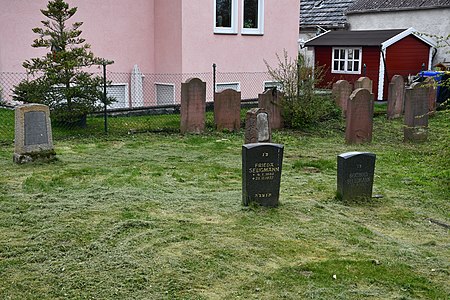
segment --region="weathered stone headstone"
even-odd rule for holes
[[[355,82],[354,87],[355,90],[361,88],[366,89],[371,93],[373,93],[373,83],[371,79],[367,77],[361,77]]]
[[[428,92],[428,109],[431,114],[432,114],[436,111],[437,103],[437,94],[436,81],[431,77],[427,77],[424,82],[425,84],[425,88],[427,88]]]
[[[262,206],[274,207],[278,206],[282,166],[284,145],[265,143],[259,143],[257,144],[246,144],[242,146],[242,181],[243,203],[246,206],[253,202],[257,203]]]
[[[369,200],[372,196],[373,185],[376,155],[372,153],[364,152],[349,152],[338,155],[337,160],[337,198],[344,201],[360,201]]]
[[[222,130],[237,131],[240,129],[240,123],[241,93],[231,89],[227,89],[223,91],[215,94],[214,107],[214,119],[216,126],[217,130],[222,131]]]
[[[394,75],[391,80],[389,86],[388,95],[388,99],[387,118],[390,119],[398,118],[402,115],[404,106],[405,84],[403,77],[399,75]]]
[[[245,132],[245,144],[254,143],[271,143],[271,136],[270,117],[266,110],[262,108],[252,108],[246,113]]]
[[[283,128],[282,107],[282,93],[275,88],[267,90],[262,94],[258,94],[258,107],[263,108],[268,112],[270,120],[270,125],[272,129],[279,129]]]
[[[347,105],[348,100],[352,92],[352,86],[348,81],[344,80],[340,80],[333,84],[332,90],[332,94],[334,98],[337,105],[341,108],[343,116],[345,116],[346,115]]]
[[[55,158],[55,152],[53,148],[52,133],[49,108],[47,106],[39,104],[28,104],[24,105],[18,106],[15,109],[15,147],[13,159],[15,163],[25,163],[37,160],[51,160]]]
[[[346,143],[350,144],[369,143],[372,141],[373,120],[373,114],[374,102],[373,104],[374,95],[366,89],[359,88],[352,93],[347,104],[346,131],[345,133]]]
[[[205,128],[206,95],[206,83],[197,78],[193,78],[186,81],[186,83],[182,83],[181,100],[181,122],[180,127],[181,133],[196,133],[198,134],[203,132]]]
[[[406,89],[405,100],[404,125],[404,142],[419,142],[427,140],[428,122],[428,94],[429,92],[424,83],[415,83]]]

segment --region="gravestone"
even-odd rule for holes
[[[15,109],[15,147],[13,161],[20,164],[30,162],[37,160],[51,160],[55,159],[55,152],[53,148],[52,133],[50,118],[50,114],[48,106],[37,104],[28,104],[24,105],[18,106]]]
[[[214,107],[214,119],[216,126],[217,130],[221,131],[223,130],[234,131],[238,131],[240,128],[240,119],[241,97],[241,93],[236,91],[232,89],[227,89],[223,91],[215,94]]]
[[[254,202],[262,206],[273,207],[278,207],[282,165],[284,145],[268,143],[254,143],[252,144],[246,144],[242,146],[242,181],[243,205],[247,206],[251,203]]]
[[[271,136],[270,117],[266,110],[262,108],[253,108],[246,113],[246,120],[245,124],[246,128],[245,131],[245,144],[254,143],[264,143],[262,142],[271,143]]]
[[[268,112],[271,129],[279,129],[283,128],[282,107],[282,93],[277,90],[277,87],[272,89],[267,90],[262,94],[258,94],[258,107],[263,108]]]
[[[204,132],[205,126],[206,97],[206,83],[197,78],[193,78],[186,81],[186,83],[182,83],[181,100],[181,120],[180,129],[182,134],[187,133],[194,133],[199,134]]]
[[[399,117],[402,115],[404,107],[405,83],[403,77],[399,75],[394,75],[389,83],[388,98],[387,119],[394,119]]]
[[[374,102],[373,104],[374,95],[366,89],[359,88],[352,93],[347,104],[346,130],[345,135],[346,143],[351,144],[369,143],[372,141],[373,119],[373,112]]]
[[[425,83],[415,83],[406,89],[405,100],[404,125],[404,142],[421,142],[427,140],[428,130],[428,95],[429,91]]]
[[[372,195],[374,176],[376,154],[365,152],[349,152],[338,155],[337,160],[337,198],[343,201],[362,201],[371,199]]]
[[[361,77],[355,82],[354,87],[355,90],[361,88],[366,89],[371,93],[373,93],[373,83],[371,79],[367,77]]]
[[[344,80],[338,80],[337,82],[333,84],[332,89],[332,94],[334,98],[337,105],[341,108],[343,116],[345,116],[346,115],[347,105],[348,100],[352,92],[352,87],[350,83],[348,81]]]
[[[427,77],[424,82],[425,83],[425,87],[428,91],[428,109],[431,114],[434,114],[435,110],[436,112],[437,102],[437,94],[436,81],[431,77]]]

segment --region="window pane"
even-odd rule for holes
[[[359,71],[359,64],[356,60],[354,63],[354,71]]]
[[[258,0],[244,0],[244,28],[258,28]]]
[[[353,66],[351,62],[348,62],[347,67],[347,71],[352,71],[352,66]]]
[[[232,2],[232,0],[216,0],[216,27],[231,27]]]
[[[353,51],[354,50],[350,49],[348,51],[348,59],[353,59]]]
[[[334,61],[333,71],[334,70],[340,70],[338,69],[339,65],[339,62],[338,61]]]
[[[340,59],[345,59],[345,49],[341,49],[340,52]]]
[[[340,66],[339,70],[344,71],[345,71],[345,61],[340,61]]]
[[[339,59],[339,51],[340,50],[336,49],[334,51],[334,59]]]
[[[357,60],[359,59],[359,50],[355,49],[354,52],[354,59]]]

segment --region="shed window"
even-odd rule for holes
[[[332,73],[358,74],[361,74],[362,50],[361,48],[333,48],[332,62]]]

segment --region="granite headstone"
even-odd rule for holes
[[[374,175],[376,155],[368,152],[349,152],[338,155],[337,160],[337,196],[340,200],[347,201],[362,201],[371,199],[372,195]]]
[[[262,206],[273,207],[278,207],[279,199],[282,165],[284,146],[279,144],[267,143],[254,143],[250,144],[246,144],[242,146],[242,183],[243,205],[247,206],[251,203],[254,202]]]

